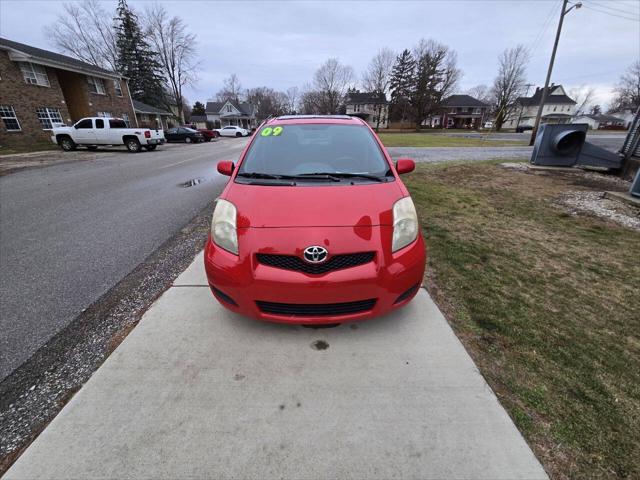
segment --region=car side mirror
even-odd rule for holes
[[[220,161],[217,165],[217,171],[221,174],[227,176],[231,176],[233,173],[235,167],[233,162],[231,161]]]
[[[410,159],[398,159],[396,163],[396,170],[398,174],[403,174],[412,172],[415,168],[415,164],[414,160]]]

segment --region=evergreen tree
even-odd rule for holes
[[[193,106],[191,111],[192,115],[201,115],[199,116],[205,115],[205,106],[202,102],[196,101]]]
[[[166,90],[160,72],[160,64],[157,59],[157,54],[151,48],[145,39],[140,28],[137,16],[128,6],[126,0],[119,0],[117,9],[116,26],[117,36],[118,66],[118,71],[129,79],[129,86],[132,98],[158,107],[164,103],[164,94]]]
[[[389,86],[391,94],[390,118],[396,120],[407,121],[409,113],[409,100],[413,94],[415,82],[416,61],[409,50],[405,49],[397,58],[393,67],[390,79]]]

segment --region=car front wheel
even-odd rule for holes
[[[69,137],[65,137],[61,139],[59,143],[61,148],[65,151],[71,151],[75,150],[77,146],[74,141],[70,138]]]
[[[236,135],[236,137],[242,137],[242,134],[239,132],[237,132]]]
[[[191,143],[192,141],[190,137],[186,137],[185,140],[186,143]]]

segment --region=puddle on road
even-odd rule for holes
[[[179,184],[180,187],[187,188],[191,187],[196,186],[206,181],[206,179],[202,177],[198,177],[198,178],[191,179],[186,182]]]
[[[315,350],[325,350],[329,348],[329,343],[323,340],[317,340],[311,343],[311,348]]]

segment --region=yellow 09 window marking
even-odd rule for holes
[[[278,126],[274,127],[267,127],[261,130],[261,136],[265,137],[272,136],[280,136],[284,130],[282,126]]]

